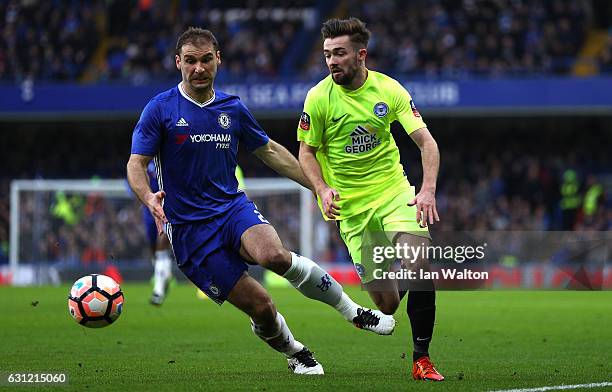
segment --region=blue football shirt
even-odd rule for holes
[[[238,188],[238,182],[235,175],[239,142],[250,152],[268,143],[269,138],[239,98],[216,90],[209,101],[200,104],[189,97],[179,85],[156,96],[146,105],[133,132],[131,153],[154,157],[159,188],[165,192],[164,210],[170,224],[180,224],[208,219],[224,213],[244,195]]]

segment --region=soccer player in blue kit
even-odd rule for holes
[[[238,143],[276,171],[312,190],[311,184],[304,175],[296,158],[283,147],[269,138],[238,97],[214,90],[213,85],[221,57],[217,40],[210,31],[191,27],[179,37],[176,47],[175,62],[183,77],[179,85],[156,96],[145,107],[133,133],[131,154],[127,167],[128,181],[134,192],[155,218],[158,234],[162,235],[164,224],[180,270],[209,297],[220,305],[226,300],[250,317],[253,332],[274,349],[286,356],[290,369],[297,374],[323,374],[323,368],[305,346],[294,338],[283,317],[277,310],[268,292],[254,279],[247,274],[247,263],[257,264],[284,277],[306,297],[326,303],[334,308],[348,321],[360,328],[384,335],[392,334],[395,324],[393,317],[376,310],[361,307],[351,300],[336,281],[313,261],[284,248],[275,230],[243,192],[239,190],[235,173]],[[146,169],[151,158],[155,162],[160,190],[154,194],[151,190]]]

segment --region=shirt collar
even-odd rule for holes
[[[189,101],[202,108],[208,105],[214,101],[216,93],[215,92],[213,88],[213,94],[211,98],[205,102],[204,103],[200,103],[196,101],[187,94],[184,90],[182,86],[182,82],[178,84],[178,89],[182,96]]]

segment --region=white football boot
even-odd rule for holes
[[[312,352],[310,352],[305,346],[302,350],[295,354],[290,358],[288,358],[288,366],[295,374],[308,375],[323,375],[324,373],[323,367],[317,361],[314,357]]]
[[[396,321],[392,315],[387,315],[378,310],[374,310],[366,308],[357,308],[357,316],[353,318],[353,324],[358,328],[371,331],[381,335],[391,335],[395,329]]]

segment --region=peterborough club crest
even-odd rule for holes
[[[387,104],[383,102],[380,102],[375,105],[374,106],[374,110],[373,110],[375,115],[381,118],[387,115],[388,111],[388,106]]]
[[[359,276],[363,278],[365,275],[365,269],[363,265],[358,263],[357,263],[355,264],[354,265],[355,269]]]

